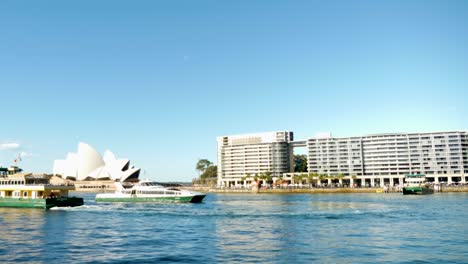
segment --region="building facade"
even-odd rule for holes
[[[396,133],[369,135],[364,136],[335,138],[328,134],[323,134],[318,137],[310,138],[305,141],[293,141],[293,132],[285,131],[272,132],[218,137],[218,186],[245,186],[250,184],[252,179],[257,175],[268,173],[273,178],[282,176],[285,180],[293,181],[294,159],[293,148],[306,146],[307,150],[308,173],[331,176],[336,176],[340,184],[366,186],[376,186],[401,184],[406,174],[413,174],[420,173],[425,174],[429,181],[450,183],[455,182],[468,183],[468,131],[458,131],[419,133]],[[329,177],[323,181],[330,183],[334,182],[333,177]]]
[[[391,184],[402,183],[405,174],[425,173],[429,181],[440,182],[468,182],[468,131],[452,131],[450,132],[416,133],[399,133],[370,135],[358,137],[338,138],[329,137],[317,138],[311,138],[307,140],[308,172],[329,175],[355,176],[354,178],[359,180],[361,185]]]
[[[293,133],[288,131],[278,131],[274,132],[249,134],[217,137],[218,149],[218,186],[231,186],[246,185],[251,178],[257,175],[268,173],[273,177],[278,177],[285,173],[290,172],[293,167],[293,161],[292,148],[290,144],[293,140]]]

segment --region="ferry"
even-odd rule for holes
[[[50,180],[52,176],[44,175],[34,175],[30,173],[21,173],[21,169],[15,166],[12,166],[8,168],[0,168],[0,207],[38,208],[47,209],[55,207],[71,207],[84,205],[83,198],[73,197],[68,197],[69,192],[75,189],[74,185],[66,184],[51,184]]]
[[[434,189],[433,188],[426,180],[426,176],[423,174],[409,174],[405,175],[405,182],[403,188],[403,193],[404,195],[413,194],[419,195],[426,194],[430,194],[434,193]]]
[[[114,193],[102,193],[96,195],[96,202],[165,202],[188,203],[201,203],[206,195],[202,193],[179,189],[173,187],[167,188],[148,180],[143,180],[131,186],[124,187],[120,182],[115,182],[116,190]]]

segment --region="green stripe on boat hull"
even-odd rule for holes
[[[429,188],[423,187],[404,187],[403,190],[403,194],[406,195],[418,195],[429,194],[433,194],[434,192],[434,190]]]
[[[12,198],[0,198],[0,207],[5,207],[26,208],[42,208],[42,209],[46,208],[46,199],[32,199]]]
[[[35,199],[13,198],[0,198],[0,207],[28,208],[32,208],[49,209],[53,207],[70,207],[79,206],[84,204],[83,198],[71,197],[66,198],[51,198],[43,199],[39,198]]]

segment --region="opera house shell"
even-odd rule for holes
[[[53,175],[60,175],[62,178],[82,181],[97,180],[113,180],[122,182],[137,181],[140,173],[140,168],[135,168],[130,165],[130,161],[127,159],[117,159],[113,153],[108,150],[107,149],[102,157],[97,151],[88,144],[80,142],[78,146],[78,153],[68,153],[65,160],[54,160]]]

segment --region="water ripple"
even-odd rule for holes
[[[5,263],[173,263],[312,263],[466,263],[467,228],[465,224],[468,214],[464,209],[468,200],[468,194],[442,194],[420,197],[405,197],[400,194],[272,195],[221,195],[209,194],[203,204],[143,204],[95,203],[93,194],[85,194],[86,206],[71,208],[58,208],[48,211],[29,209],[0,208],[0,262]]]

